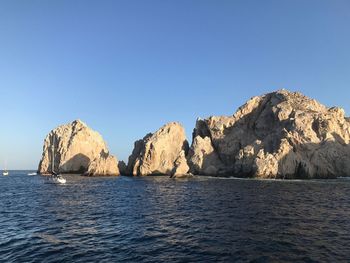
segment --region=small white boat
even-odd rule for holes
[[[7,169],[7,161],[5,161],[4,166],[4,170],[2,172],[3,176],[8,176],[9,174],[8,170]]]
[[[64,178],[60,175],[58,175],[55,179],[58,183],[65,184],[66,183],[66,179]]]
[[[26,175],[32,175],[30,176],[37,175],[36,171],[35,173],[29,173]]]

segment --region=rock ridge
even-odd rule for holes
[[[184,128],[179,122],[171,122],[163,126],[156,131],[148,134],[134,143],[134,147],[127,164],[110,155],[106,144],[101,135],[91,129],[82,121],[76,120],[71,123],[57,127],[48,134],[44,142],[42,158],[39,164],[38,171],[43,174],[52,172],[52,150],[55,158],[53,168],[55,172],[64,173],[79,173],[87,175],[117,175],[121,172],[126,175],[142,176],[149,175],[166,175],[181,177],[192,174],[199,175],[230,176],[266,178],[296,178],[300,179],[321,178],[335,178],[339,176],[350,176],[350,119],[346,117],[343,109],[336,107],[329,108],[315,100],[297,92],[292,92],[283,89],[259,96],[253,97],[243,105],[231,116],[213,116],[203,119],[197,119],[192,135],[191,147],[189,147]]]
[[[188,160],[191,172],[198,174],[233,175],[247,177],[272,178],[333,178],[340,175],[350,176],[350,166],[348,162],[350,155],[349,143],[350,127],[349,121],[346,117],[343,109],[334,107],[329,109],[315,100],[296,92],[292,92],[285,90],[279,90],[274,92],[252,98],[238,109],[232,116],[212,116],[204,120],[198,119],[193,134],[193,141],[189,151]]]

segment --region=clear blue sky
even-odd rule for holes
[[[131,152],[135,140],[171,121],[179,121],[184,124],[189,140],[197,116],[230,115],[250,97],[282,88],[300,91],[329,106],[338,105],[350,113],[350,0],[279,0],[275,1],[165,0],[85,1],[73,0],[32,1],[2,0],[0,4],[0,96],[1,100],[0,167],[6,158],[10,169],[36,168],[41,155],[43,141],[46,135],[52,128],[79,118],[103,135],[112,153],[125,160]]]

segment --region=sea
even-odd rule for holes
[[[7,262],[267,262],[350,262],[350,180],[345,178],[329,180],[262,180],[229,178],[197,177],[189,179],[171,179],[167,177],[150,176],[146,177],[85,177],[74,175],[66,175],[67,184],[58,184],[49,177],[28,174],[34,171],[10,171],[10,176],[0,176],[0,262]]]

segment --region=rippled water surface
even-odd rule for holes
[[[133,178],[129,177],[107,178],[89,178],[77,176],[67,176],[67,185],[57,185],[45,177],[27,175],[28,171],[19,171],[0,177],[0,261],[11,262],[169,262],[230,262],[234,261],[251,262],[291,261],[318,262],[350,261],[350,180],[342,179],[323,181],[272,181],[202,178],[183,180],[174,180],[164,177]]]

